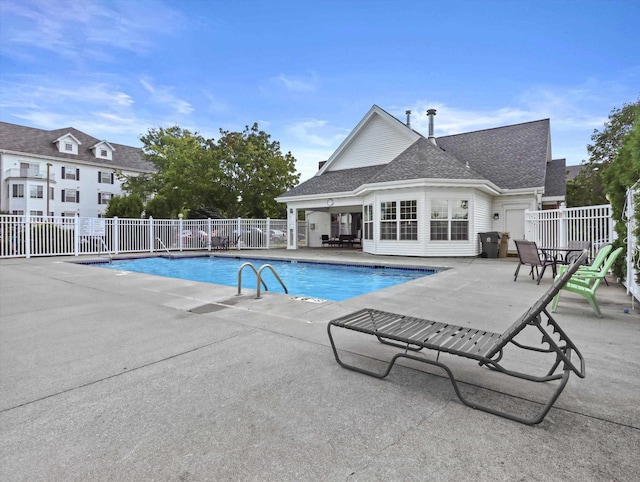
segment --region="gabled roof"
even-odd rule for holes
[[[115,149],[112,144],[106,141],[107,140],[102,140],[95,144],[96,145],[91,146],[91,149],[95,149],[102,145],[106,145],[107,147],[113,151],[115,151]]]
[[[66,133],[51,142],[55,144],[65,139],[70,137],[74,141],[79,145],[81,145],[81,143],[74,135],[69,132]]]
[[[331,171],[327,165],[314,177],[283,194],[280,198],[328,194],[340,192],[352,192],[364,184],[382,183],[421,179],[442,180],[475,180],[506,190],[545,189],[547,164],[550,159],[550,124],[548,119],[436,138],[437,146],[393,117],[395,123],[390,124],[419,136],[415,142],[388,163],[371,166]],[[368,119],[375,113],[391,118],[391,115],[374,105],[363,119],[332,156],[331,160],[337,159],[353,140],[356,134],[366,127]],[[551,192],[560,192],[560,185],[551,188]]]
[[[84,162],[112,167],[118,169],[151,172],[155,170],[154,166],[145,160],[142,149],[114,143],[110,144],[113,149],[113,159],[108,161],[96,157],[89,146],[94,146],[102,141],[71,127],[53,130],[46,130],[16,125],[0,121],[0,149],[22,153],[68,160],[82,163]],[[72,135],[81,146],[76,155],[59,151],[53,142],[64,137],[68,134]]]

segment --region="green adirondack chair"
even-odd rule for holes
[[[577,271],[563,287],[562,289],[578,294],[586,298],[598,317],[602,317],[596,298],[596,292],[598,288],[611,268],[616,259],[622,252],[624,248],[621,247],[610,253],[598,271],[593,271],[587,268],[582,268]],[[552,307],[552,313],[556,311],[561,291],[556,294],[553,300]]]

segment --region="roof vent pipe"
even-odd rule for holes
[[[407,127],[411,127],[410,122],[411,110],[406,110],[406,112],[405,112],[407,117],[406,118],[406,123]]]
[[[437,145],[436,140],[434,134],[434,117],[436,114],[436,109],[428,109],[427,111],[427,115],[429,118],[429,124],[428,139],[433,145]]]

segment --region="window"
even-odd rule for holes
[[[418,240],[417,201],[413,200],[407,201],[399,201],[385,202],[381,203],[380,240]]]
[[[114,184],[114,180],[113,173],[112,173],[105,171],[100,171],[98,174],[98,183]]]
[[[468,211],[468,200],[453,200],[433,199],[431,202],[431,219],[430,223],[431,233],[430,240],[469,240]]]
[[[103,157],[107,157],[108,155],[108,153],[106,149],[101,149],[100,152],[100,156]]]
[[[43,216],[43,211],[39,210],[31,210],[30,212],[30,216]]]
[[[24,215],[24,210],[14,210],[10,213],[13,215]]]
[[[12,197],[15,198],[24,198],[24,184],[13,184],[12,187]]]
[[[113,194],[109,193],[98,193],[98,204],[109,204],[109,203],[113,196]]]
[[[413,200],[409,201],[400,201],[400,221],[399,225],[400,229],[400,240],[418,240],[417,231],[418,224],[417,221],[417,201]]]
[[[66,142],[65,145],[65,151],[72,152],[73,150],[73,144],[71,143]]]
[[[65,168],[63,165],[62,170],[62,177],[63,179],[72,180],[80,180],[79,171],[79,169],[75,168]]]
[[[35,199],[43,199],[44,195],[44,190],[43,186],[39,186],[33,185],[31,186],[30,187],[30,198]]]
[[[380,240],[395,240],[397,231],[396,226],[396,202],[381,202],[380,227]]]
[[[365,205],[363,208],[364,235],[365,240],[373,240],[373,205]]]
[[[63,212],[61,213],[62,217],[75,217],[76,215],[76,213],[74,212]]]
[[[78,203],[79,201],[79,193],[77,190],[69,189],[65,189],[67,190],[62,190],[62,202],[67,202]]]
[[[51,187],[49,189],[49,198],[50,200],[54,200],[54,189],[55,188]]]

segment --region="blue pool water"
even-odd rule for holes
[[[251,262],[258,271],[263,264],[271,264],[287,287],[289,294],[335,301],[339,301],[436,273],[436,269],[420,268],[400,269],[369,266],[368,267],[322,263],[279,261],[275,260],[219,257],[202,257],[171,259],[158,257],[129,260],[118,260],[99,266],[111,269],[129,271],[219,284],[237,287],[238,270],[243,263]],[[270,292],[285,293],[280,284],[269,270],[265,269],[261,274]],[[256,290],[256,276],[250,268],[245,268],[242,273],[242,287]]]

